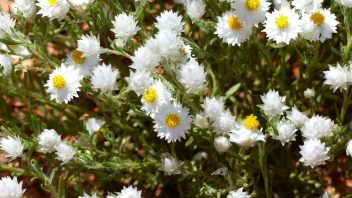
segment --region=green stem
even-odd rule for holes
[[[343,92],[343,102],[340,114],[340,122],[343,123],[344,121],[345,116],[349,105],[349,89],[345,90]]]
[[[267,156],[265,152],[265,143],[259,143],[258,146],[258,148],[259,162],[262,174],[264,181],[266,196],[267,198],[271,198],[271,193],[269,189],[268,171],[267,170]]]

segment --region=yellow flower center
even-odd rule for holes
[[[242,28],[242,24],[239,22],[238,17],[239,16],[230,16],[227,21],[229,28],[233,30],[238,30]]]
[[[165,123],[168,127],[172,128],[176,128],[179,125],[180,121],[180,116],[177,114],[176,114],[171,113],[167,115],[165,119]]]
[[[253,11],[257,9],[260,5],[260,1],[258,0],[246,0],[246,4],[245,5],[248,10]]]
[[[280,15],[280,16],[276,18],[275,22],[276,24],[279,29],[283,29],[287,28],[289,23],[288,21],[288,17],[284,15]]]
[[[157,92],[155,89],[149,89],[145,91],[143,97],[143,98],[148,104],[152,104],[158,97]]]
[[[257,117],[252,114],[248,116],[243,120],[243,124],[247,129],[254,130],[258,129],[260,123],[259,122],[257,118]]]
[[[47,0],[47,1],[50,6],[54,6],[58,4],[58,0]]]
[[[78,50],[74,50],[72,54],[72,57],[75,63],[77,64],[81,64],[85,63],[86,59],[87,58],[83,57],[83,52]]]
[[[318,11],[314,13],[310,16],[310,20],[314,22],[313,23],[319,26],[323,24],[325,20],[325,18],[323,14],[322,14]]]
[[[61,89],[65,87],[66,83],[66,81],[64,77],[60,75],[55,75],[57,76],[54,76],[52,83],[54,88],[59,89]]]

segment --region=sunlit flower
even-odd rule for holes
[[[0,14],[0,22],[1,20],[0,27],[0,38],[2,38],[6,36],[7,35],[11,35],[11,34],[13,31],[16,24],[16,21],[9,16],[11,15],[5,12],[1,11]]]
[[[78,44],[77,50],[81,51],[83,53],[82,56],[85,57],[93,56],[98,57],[101,52],[100,42],[99,38],[93,35],[83,35],[80,40],[77,41],[77,46]]]
[[[204,14],[205,12],[205,8],[206,6],[203,0],[187,0],[185,4],[186,10],[187,15],[191,18],[192,21],[196,21],[200,19]]]
[[[227,152],[230,146],[230,144],[228,138],[224,136],[219,136],[214,139],[214,146],[217,152],[222,153]]]
[[[240,188],[234,191],[230,191],[226,198],[250,198],[250,195],[246,192],[243,191],[243,187],[241,188]]]
[[[65,17],[68,12],[70,8],[70,5],[68,1],[66,0],[38,0],[38,2],[36,5],[41,8],[37,14],[41,14],[45,17],[47,17],[51,20],[56,19],[61,20]]]
[[[195,60],[191,60],[186,63],[187,64],[181,65],[181,66],[179,70],[179,80],[185,87],[188,91],[193,92],[198,90],[203,86],[206,81],[206,73],[204,70],[204,66],[196,61]]]
[[[75,149],[70,145],[64,142],[61,142],[55,147],[56,151],[56,152],[57,157],[55,158],[63,162],[61,163],[64,164],[71,160],[74,156],[76,152],[76,149]]]
[[[142,99],[141,98],[143,105],[141,109],[145,111],[147,115],[151,115],[153,117],[156,112],[158,111],[161,106],[168,103],[172,100],[171,93],[160,80],[155,80],[151,85],[151,86],[146,89],[143,94]]]
[[[325,71],[324,72],[324,77],[325,79],[324,84],[330,85],[330,86],[334,93],[337,89],[340,89],[340,91],[345,90],[347,90],[347,88],[352,82],[352,78],[350,70],[351,69],[347,66],[341,66],[338,62],[336,66],[336,67],[329,65],[329,70]]]
[[[12,72],[12,68],[11,57],[7,55],[0,54],[0,67],[4,68],[3,69],[3,73],[6,75],[10,75]]]
[[[182,34],[180,33],[184,30],[183,29],[184,22],[182,22],[182,16],[178,15],[178,13],[171,10],[167,10],[163,12],[158,16],[156,17],[157,23],[156,21],[155,26],[159,31],[166,30],[171,30],[177,33],[178,34]]]
[[[120,73],[117,69],[113,70],[110,64],[106,65],[104,63],[100,65],[94,68],[94,69],[92,72],[91,78],[92,86],[95,89],[100,90],[101,93],[106,93],[106,92],[114,90],[117,78],[119,78],[120,74]]]
[[[29,18],[35,15],[36,11],[36,1],[34,0],[15,0],[12,5],[12,9],[15,14],[19,13],[18,12],[22,13],[23,17],[28,18]]]
[[[307,120],[301,130],[302,132],[302,136],[305,136],[303,137],[313,139],[316,138],[320,138],[332,135],[334,124],[334,122],[330,119],[329,118],[317,115],[314,115],[314,116]]]
[[[122,190],[121,191],[121,192],[113,194],[109,194],[106,198],[139,198],[143,197],[141,195],[142,192],[137,189],[138,188],[131,186],[127,186],[129,187],[124,186]]]
[[[97,66],[100,60],[99,57],[95,56],[88,56],[84,57],[83,54],[83,52],[78,50],[71,51],[73,52],[68,53],[66,61],[63,63],[66,65],[72,65],[76,67],[79,70],[80,74],[86,76],[86,75],[90,75],[92,70]]]
[[[319,165],[323,165],[327,162],[324,162],[329,159],[328,153],[330,149],[330,148],[325,146],[325,143],[322,143],[320,140],[316,139],[309,139],[303,142],[305,143],[299,148],[301,149],[300,153],[302,157],[301,157],[299,161],[304,163],[304,165],[309,166],[312,168]]]
[[[18,136],[14,137],[12,137],[2,138],[0,142],[0,148],[5,152],[6,156],[12,160],[13,160],[22,155],[23,151],[23,147],[20,140]]]
[[[276,139],[280,141],[283,146],[287,143],[291,141],[295,141],[296,134],[295,134],[297,130],[292,122],[288,120],[281,120],[277,123],[276,128],[278,135],[273,138]]]
[[[168,153],[165,153],[161,154],[161,163],[159,169],[159,170],[164,171],[164,174],[167,175],[179,174],[182,172],[179,169],[179,168],[182,164],[182,162],[179,162],[176,158],[172,156]]]
[[[346,154],[352,157],[352,140],[349,140],[346,147]]]
[[[256,25],[260,22],[261,22],[265,19],[265,15],[268,11],[270,6],[270,3],[265,0],[237,0],[232,3],[232,8],[235,9],[235,15],[236,15],[242,19],[248,25]]]
[[[123,39],[121,40],[126,40],[132,37],[137,34],[137,33],[140,29],[137,24],[137,22],[134,18],[132,14],[131,14],[122,13],[116,16],[115,15],[115,20],[112,22],[114,27],[112,30],[114,33],[116,38]]]
[[[90,118],[86,120],[85,126],[90,135],[91,135],[95,132],[96,132],[105,124],[105,120],[98,119],[94,118]]]
[[[317,8],[320,8],[323,1],[324,0],[293,0],[292,3],[292,4],[295,8],[304,12],[306,11],[310,11]]]
[[[2,177],[0,181],[0,198],[22,198],[23,195],[25,191],[25,189],[22,189],[22,181],[18,183],[17,178],[18,177],[12,177],[14,178],[8,177]]]
[[[56,131],[52,129],[44,129],[38,137],[39,149],[40,152],[45,153],[49,153],[53,151],[55,151],[55,147],[61,142],[61,138],[60,135],[58,135]]]
[[[308,119],[307,115],[306,115],[298,110],[296,107],[292,107],[292,111],[286,112],[287,114],[287,119],[289,119],[296,127],[300,127],[304,125],[305,121],[309,120]]]
[[[149,74],[150,73],[136,71],[138,72],[136,72],[130,71],[130,76],[125,78],[128,84],[128,90],[130,90],[134,91],[137,95],[141,95],[145,93],[143,92],[151,85],[153,81]]]
[[[285,111],[289,108],[285,105],[284,101],[285,103],[286,96],[281,97],[277,91],[269,90],[269,92],[264,95],[262,95],[260,96],[263,102],[263,105],[257,105],[262,109],[263,109],[265,115],[269,117],[269,119],[271,119],[277,115],[282,115],[284,111]]]
[[[216,132],[220,134],[227,134],[232,130],[234,129],[236,125],[235,118],[234,118],[229,110],[222,112],[217,118],[213,119],[213,127],[214,127]]]
[[[222,98],[218,98],[218,99],[214,97],[208,98],[210,97],[206,97],[204,101],[203,107],[205,115],[213,121],[214,121],[218,118],[219,118],[222,113],[224,108],[224,104]]]

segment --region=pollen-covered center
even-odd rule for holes
[[[174,113],[171,113],[167,115],[165,119],[165,123],[168,127],[172,128],[176,128],[179,125],[180,121],[180,116],[178,114]]]
[[[86,59],[87,58],[83,57],[83,52],[78,50],[74,50],[72,54],[72,57],[75,63],[77,64],[81,64],[85,63]]]
[[[257,117],[252,114],[248,116],[243,120],[243,124],[247,129],[254,130],[258,129],[259,125],[259,121],[258,121]]]
[[[278,16],[275,20],[276,25],[279,29],[283,29],[287,28],[289,23],[288,18],[288,17],[284,15],[282,15]]]
[[[58,0],[47,0],[47,1],[50,6],[54,6],[58,4]]]
[[[155,102],[158,97],[157,91],[154,89],[149,89],[145,91],[143,97],[144,100],[149,104],[151,104]]]
[[[315,24],[319,26],[323,24],[325,20],[325,18],[323,14],[320,14],[322,13],[318,11],[314,13],[310,16],[310,20]]]
[[[55,75],[57,76],[54,76],[52,83],[53,87],[57,89],[61,89],[65,87],[66,83],[66,81],[64,77],[60,75]]]
[[[257,9],[260,5],[260,0],[246,0],[246,4],[245,5],[248,10],[253,11]]]
[[[229,28],[233,30],[238,30],[242,28],[242,24],[239,21],[238,16],[233,15],[235,16],[230,16],[227,21]]]

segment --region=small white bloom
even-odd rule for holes
[[[180,56],[180,52],[183,45],[183,44],[179,36],[173,31],[166,29],[161,31],[160,31],[156,34],[155,39],[158,45],[158,48],[160,56],[168,60],[174,61],[178,61],[181,57]]]
[[[237,0],[232,3],[232,8],[235,9],[235,15],[236,15],[242,19],[248,25],[256,25],[261,22],[265,19],[265,15],[268,11],[270,6],[270,3],[265,0]]]
[[[142,192],[137,189],[138,188],[131,186],[127,186],[129,187],[124,186],[122,190],[120,190],[122,191],[116,194],[110,194],[105,198],[142,198],[141,194]]]
[[[198,90],[203,86],[206,81],[206,73],[204,70],[204,66],[200,64],[196,61],[194,60],[190,60],[185,64],[181,66],[179,73],[179,80],[185,87],[188,91],[193,92]]]
[[[214,97],[208,98],[210,97],[206,97],[204,101],[203,107],[205,115],[213,121],[214,121],[218,118],[219,118],[223,111],[224,107],[224,103],[221,97],[217,99]]]
[[[278,136],[274,137],[274,139],[279,140],[283,146],[287,143],[291,141],[295,141],[296,134],[295,134],[297,130],[292,122],[288,120],[282,119],[284,120],[281,120],[277,123],[276,128],[278,132]]]
[[[309,166],[312,168],[319,165],[324,165],[325,161],[329,159],[328,153],[330,149],[330,148],[325,146],[325,143],[322,143],[320,140],[316,139],[309,139],[305,141],[304,140],[304,145],[300,146],[301,151],[299,152],[302,156],[299,161],[304,163],[304,165]]]
[[[186,12],[189,17],[190,17],[192,21],[196,21],[200,19],[204,14],[205,12],[205,8],[206,6],[203,0],[187,0],[186,5],[185,3],[186,8]]]
[[[156,22],[155,26],[159,31],[166,30],[170,30],[176,32],[179,36],[183,30],[184,21],[183,23],[182,20],[182,16],[178,15],[178,13],[176,12],[165,10],[165,11],[160,14],[160,15],[156,17],[157,22]]]
[[[67,0],[38,0],[38,2],[36,5],[41,8],[37,14],[41,14],[45,17],[47,17],[51,20],[56,19],[61,20],[65,17],[68,12],[70,8],[70,5]]]
[[[70,3],[75,7],[86,6],[94,1],[92,0],[69,0]]]
[[[230,146],[229,139],[224,136],[218,136],[220,137],[216,137],[214,141],[214,146],[217,152],[222,153],[227,152]]]
[[[273,40],[277,43],[284,43],[289,44],[290,41],[298,37],[298,34],[302,31],[301,28],[301,23],[300,16],[294,11],[296,10],[284,6],[279,10],[275,10],[271,13],[266,13],[265,29],[262,31],[266,33],[268,38]]]
[[[115,70],[112,69],[110,64],[106,65],[104,63],[94,68],[96,69],[94,69],[92,72],[91,81],[94,89],[99,89],[101,93],[105,93],[111,91],[115,89],[115,84],[118,77],[119,79],[120,73],[117,69]]]
[[[0,54],[0,66],[3,67],[3,73],[6,75],[10,75],[12,72],[12,68],[11,57],[7,55]]]
[[[208,127],[209,127],[209,123],[207,117],[202,114],[196,114],[194,121],[194,124],[198,127],[202,129],[204,129]]]
[[[34,0],[15,0],[11,7],[13,12],[16,14],[19,12],[21,12],[24,18],[30,18],[35,15],[36,11],[36,4],[35,6],[36,1]]]
[[[314,88],[307,88],[304,92],[304,97],[307,98],[313,98],[315,96],[315,92]]]
[[[1,20],[0,27],[0,38],[2,38],[6,36],[7,35],[11,35],[13,32],[14,28],[16,24],[16,21],[10,17],[10,14],[2,11],[0,13],[0,22]]]
[[[228,172],[228,168],[227,167],[223,167],[218,169],[212,173],[210,174],[213,175],[220,175],[225,176]]]
[[[293,7],[294,5],[296,9],[303,11],[303,12],[312,10],[318,8],[320,8],[323,1],[324,0],[293,0],[292,3]]]
[[[78,197],[79,198],[98,198],[97,194],[95,193],[94,192],[91,196],[84,192],[83,195]]]
[[[18,136],[14,137],[9,137],[1,139],[0,144],[0,146],[1,150],[5,151],[6,155],[6,157],[11,158],[9,159],[13,160],[22,155],[23,151],[23,147],[20,140]]]
[[[305,121],[309,120],[308,119],[307,115],[306,115],[298,110],[295,106],[294,108],[293,106],[292,111],[287,112],[287,119],[289,119],[296,127],[300,127],[304,125]]]
[[[2,177],[0,181],[0,198],[22,198],[23,194],[25,191],[25,189],[22,189],[22,181],[18,183],[17,178],[18,177],[12,177],[14,178],[8,177]]]
[[[226,198],[250,198],[250,195],[246,192],[243,191],[243,187],[241,188],[240,188],[235,191],[230,191]]]
[[[346,150],[346,154],[352,157],[352,140],[349,140],[347,144]]]
[[[304,125],[301,130],[302,131],[302,135],[306,138],[314,139],[315,138],[320,138],[332,135],[333,128],[334,126],[334,122],[330,119],[329,118],[317,115],[315,115],[312,117],[304,123]]]
[[[324,78],[326,79],[324,82],[324,84],[330,85],[331,89],[333,89],[333,93],[334,92],[339,88],[342,93],[342,90],[347,90],[347,88],[352,82],[352,78],[350,72],[350,68],[347,66],[341,66],[338,62],[336,67],[329,65],[329,70],[325,71],[324,72]]]
[[[56,152],[57,157],[55,158],[63,162],[61,163],[64,164],[71,160],[74,156],[76,152],[76,150],[70,145],[64,142],[61,142],[55,147],[56,151]]]
[[[229,12],[225,12],[222,16],[218,17],[217,18],[216,29],[215,34],[219,36],[223,41],[224,42],[229,44],[233,46],[237,45],[240,46],[244,41],[248,40],[252,32],[252,26],[250,26],[243,22],[242,19],[237,16],[234,11],[227,11]]]
[[[115,15],[115,20],[112,22],[114,27],[112,30],[112,32],[114,32],[116,38],[123,39],[121,40],[126,40],[132,37],[137,34],[137,33],[140,29],[137,24],[137,22],[134,18],[132,14],[131,14],[122,13],[116,16]]]
[[[352,8],[352,0],[337,0],[337,2],[344,6],[351,8]]]
[[[159,52],[155,52],[150,46],[151,42],[148,42],[148,40],[145,46],[143,46],[139,47],[134,53],[134,54],[131,58],[131,59],[133,62],[133,63],[130,67],[135,69],[140,72],[150,72],[157,66],[158,66],[161,59]]]
[[[77,50],[83,52],[83,57],[94,56],[98,57],[101,52],[100,42],[99,38],[93,35],[83,35],[80,40],[77,41],[77,46],[78,44]]]
[[[316,9],[312,10],[308,13],[303,13],[302,16],[302,31],[301,35],[305,38],[310,41],[318,41],[323,42],[327,39],[333,38],[332,37],[332,33],[336,33],[336,27],[338,24],[337,20],[335,15],[331,13],[328,9]]]
[[[168,103],[172,100],[171,93],[164,85],[160,80],[155,80],[150,87],[149,87],[145,90],[141,100],[143,104],[142,109],[142,110],[146,112],[146,114],[151,116],[152,118],[161,106]]]
[[[67,66],[63,64],[62,63],[61,67],[55,69],[49,76],[47,83],[43,86],[47,87],[47,93],[49,93],[52,100],[55,99],[57,103],[58,102],[63,102],[67,103],[75,97],[79,97],[78,96],[77,92],[80,91],[80,87],[81,87],[80,81],[82,77],[83,76],[79,75],[79,70],[76,69],[72,66]]]
[[[277,115],[282,115],[284,111],[285,111],[289,108],[285,105],[284,101],[285,103],[286,96],[281,97],[277,91],[269,90],[269,92],[264,95],[262,95],[260,96],[263,102],[263,105],[257,105],[261,108],[262,108],[265,114],[266,115],[271,119]]]
[[[216,132],[220,134],[227,134],[232,130],[234,129],[236,125],[235,118],[234,118],[229,110],[227,110],[223,112],[219,115],[220,116],[214,119],[216,120],[213,120],[213,124],[212,125],[215,129]]]
[[[61,138],[60,135],[58,135],[56,131],[52,129],[44,129],[42,133],[38,136],[39,147],[39,151],[43,153],[49,153],[53,151],[55,151],[55,147],[61,142]]]
[[[141,95],[145,93],[143,92],[151,85],[153,81],[149,74],[150,73],[142,72],[136,72],[130,71],[130,76],[125,78],[125,79],[128,83],[128,90],[134,91],[137,95]]]
[[[188,133],[191,127],[192,119],[189,114],[189,110],[177,103],[170,104],[163,104],[155,114],[154,123],[155,123],[154,128],[157,133],[157,137],[164,138],[169,143],[179,141],[186,138],[186,133]]]
[[[80,75],[87,76],[85,75],[90,75],[92,71],[98,64],[100,60],[99,57],[95,56],[88,56],[84,57],[83,54],[83,52],[78,50],[74,50],[67,55],[67,58],[65,62],[63,63],[66,65],[72,65],[76,67],[79,70],[80,74]]]
[[[179,162],[176,158],[172,156],[168,153],[165,153],[161,154],[161,163],[159,169],[159,170],[164,171],[164,174],[167,175],[179,174],[182,172],[179,169],[179,168],[182,164],[182,162]]]
[[[94,118],[90,118],[86,121],[85,126],[90,135],[94,134],[93,133],[98,131],[105,123],[105,121],[103,120],[98,119]]]

